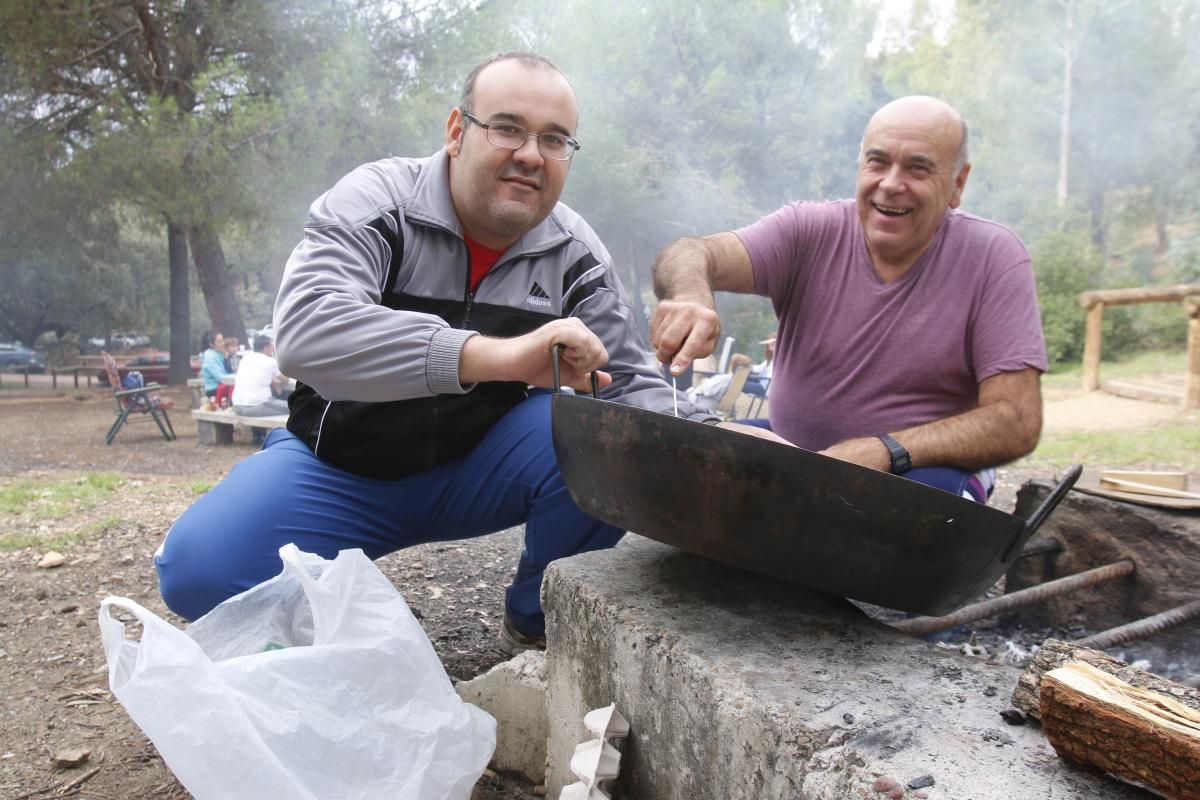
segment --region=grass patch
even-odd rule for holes
[[[115,473],[90,473],[71,479],[56,481],[16,481],[0,487],[0,513],[30,513],[39,519],[58,519],[81,509],[90,509],[121,486],[122,477]]]
[[[88,473],[77,478],[50,482],[27,480],[18,481],[0,487],[0,514],[32,513],[35,517],[43,519],[56,519],[77,511],[93,507],[103,499],[110,497],[121,484],[123,479],[118,473]]]
[[[0,549],[20,549],[39,546],[43,543],[43,539],[35,534],[4,534],[0,536]]]
[[[29,503],[33,505],[20,505],[20,509],[32,511],[35,519],[54,519],[68,515],[60,512],[64,505],[73,503],[66,512],[78,512],[95,506],[106,494],[115,490],[120,484],[119,476],[108,473],[96,473],[92,475],[50,484],[27,481],[0,488],[0,509],[14,514],[13,503]],[[37,530],[21,533],[0,531],[0,549],[14,549],[33,548],[66,552],[75,545],[88,540],[123,522],[122,517],[111,515],[73,530]]]
[[[1100,380],[1115,379],[1129,379],[1148,374],[1169,373],[1185,374],[1187,370],[1187,352],[1177,350],[1151,351],[1134,354],[1115,360],[1102,360],[1100,367]],[[1043,376],[1043,385],[1052,388],[1079,388],[1082,380],[1082,363],[1073,363],[1059,367]]]
[[[201,495],[207,492],[213,487],[213,483],[202,481],[195,481],[189,485],[189,488],[192,493],[196,495]]]
[[[1131,467],[1135,466],[1192,470],[1197,469],[1197,459],[1200,452],[1200,427],[1193,422],[1174,422],[1133,430],[1075,431],[1044,435],[1035,452],[1016,463],[1025,466],[1043,466],[1064,467],[1074,463],[1110,467]]]

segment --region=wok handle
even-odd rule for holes
[[[1063,479],[1059,482],[1042,503],[1033,513],[1018,532],[1003,555],[1002,560],[1007,561],[1029,540],[1074,485],[1080,476],[1083,469],[1082,465],[1076,464],[1069,468]]]
[[[561,387],[560,366],[559,362],[564,345],[559,343],[552,346],[552,357],[553,393],[561,393]],[[599,389],[598,384],[598,380],[595,369],[591,373],[591,377],[592,397],[598,398]]]

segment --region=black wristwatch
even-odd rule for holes
[[[901,476],[912,468],[912,461],[910,453],[894,438],[890,435],[885,433],[878,436],[888,449],[890,461],[890,473]]]

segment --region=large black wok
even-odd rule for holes
[[[571,496],[589,515],[653,539],[729,564],[819,590],[923,615],[942,615],[964,605],[992,585],[1079,476],[1075,466],[1028,521],[936,488],[808,451],[708,425],[590,397],[556,391],[551,401],[555,452]]]

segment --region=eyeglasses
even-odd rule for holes
[[[533,133],[518,125],[507,122],[499,122],[485,123],[464,109],[463,113],[466,119],[484,129],[487,140],[492,145],[506,149],[515,150],[520,149],[531,135],[536,138],[540,154],[547,159],[562,161],[570,161],[577,150],[581,149],[581,144],[572,137],[553,132]]]

